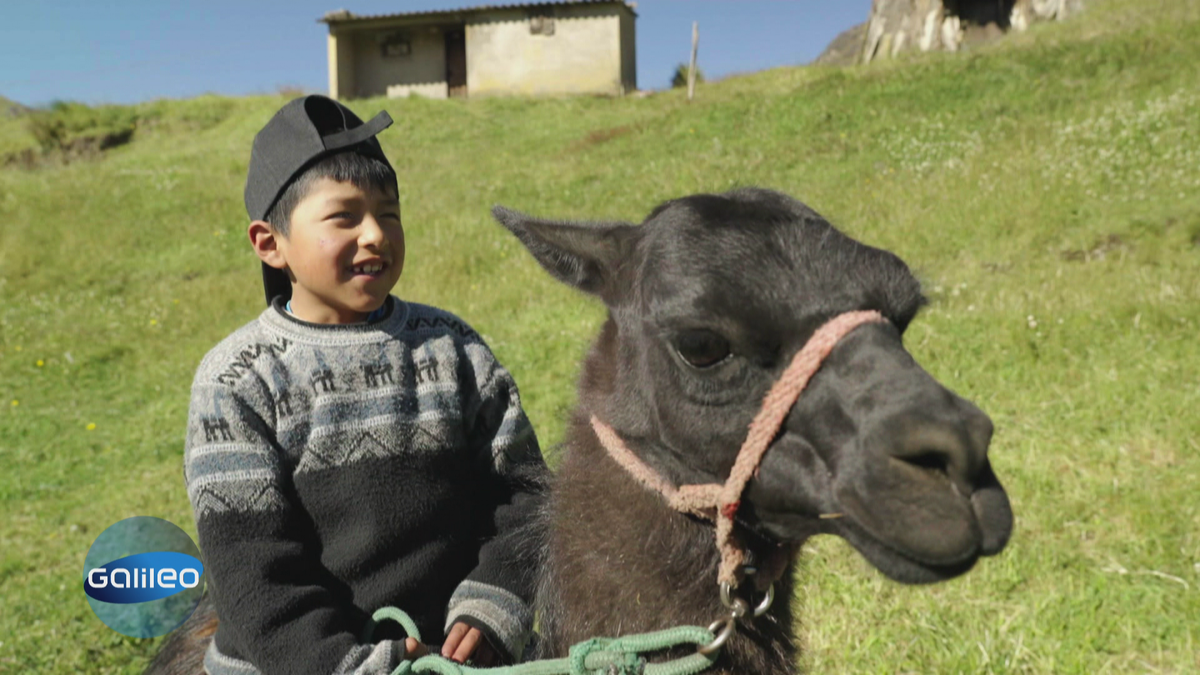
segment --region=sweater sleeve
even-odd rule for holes
[[[483,344],[468,344],[466,350],[474,372],[476,393],[466,402],[467,419],[473,421],[470,436],[490,499],[490,510],[485,514],[490,536],[485,537],[479,552],[478,564],[458,586],[449,601],[445,630],[460,621],[480,629],[508,662],[519,661],[532,632],[533,621],[532,598],[535,587],[540,547],[537,543],[537,513],[543,501],[548,472],[533,429],[522,408],[516,383]]]
[[[209,585],[221,624],[221,632],[233,643],[225,647],[248,660],[263,673],[326,673],[389,674],[404,657],[403,642],[385,641],[373,645],[359,644],[357,633],[364,620],[350,604],[335,597],[329,573],[321,566],[304,512],[293,503],[290,479],[278,444],[267,420],[275,421],[274,411],[265,387],[240,386],[236,389],[198,375],[192,389],[184,461],[185,483],[194,512]]]

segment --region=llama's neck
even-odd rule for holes
[[[563,655],[569,645],[594,636],[613,636],[660,629],[678,625],[706,625],[727,613],[720,602],[716,576],[719,561],[712,525],[671,510],[658,495],[646,490],[605,453],[583,415],[577,415],[568,431],[562,463],[558,471],[549,516],[550,526],[545,575],[546,581],[539,599],[545,655]],[[792,654],[789,570],[777,589],[781,601],[768,614],[739,629],[743,639],[734,639],[723,652],[722,661],[735,672],[791,672]],[[753,640],[745,638],[744,632],[756,634]]]

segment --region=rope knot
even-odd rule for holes
[[[723,517],[732,520],[740,507],[740,500],[726,504],[721,507],[721,513]]]
[[[629,650],[621,645],[621,639],[601,638],[593,638],[570,646],[568,658],[570,675],[617,675],[642,675],[647,661],[634,650]]]

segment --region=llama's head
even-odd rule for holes
[[[998,553],[1010,538],[1012,516],[1008,500],[987,459],[993,423],[977,407],[936,382],[903,348],[902,335],[924,301],[918,283],[898,256],[851,240],[806,206],[785,195],[763,189],[742,189],[719,195],[696,195],[667,202],[654,210],[640,227],[622,223],[574,223],[536,219],[498,207],[493,214],[526,245],[540,264],[559,280],[603,299],[611,315],[586,365],[580,390],[582,407],[610,424],[645,462],[675,484],[723,483],[766,392],[817,328],[840,312],[877,309],[890,322],[859,325],[836,345],[796,402],[743,495],[738,523],[778,542],[796,542],[820,532],[842,535],[887,576],[910,583],[938,581],[967,571],[980,556]]]

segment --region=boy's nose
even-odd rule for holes
[[[363,218],[360,229],[359,238],[360,245],[379,245],[386,242],[387,237],[382,227],[379,223],[373,216],[368,215]]]

